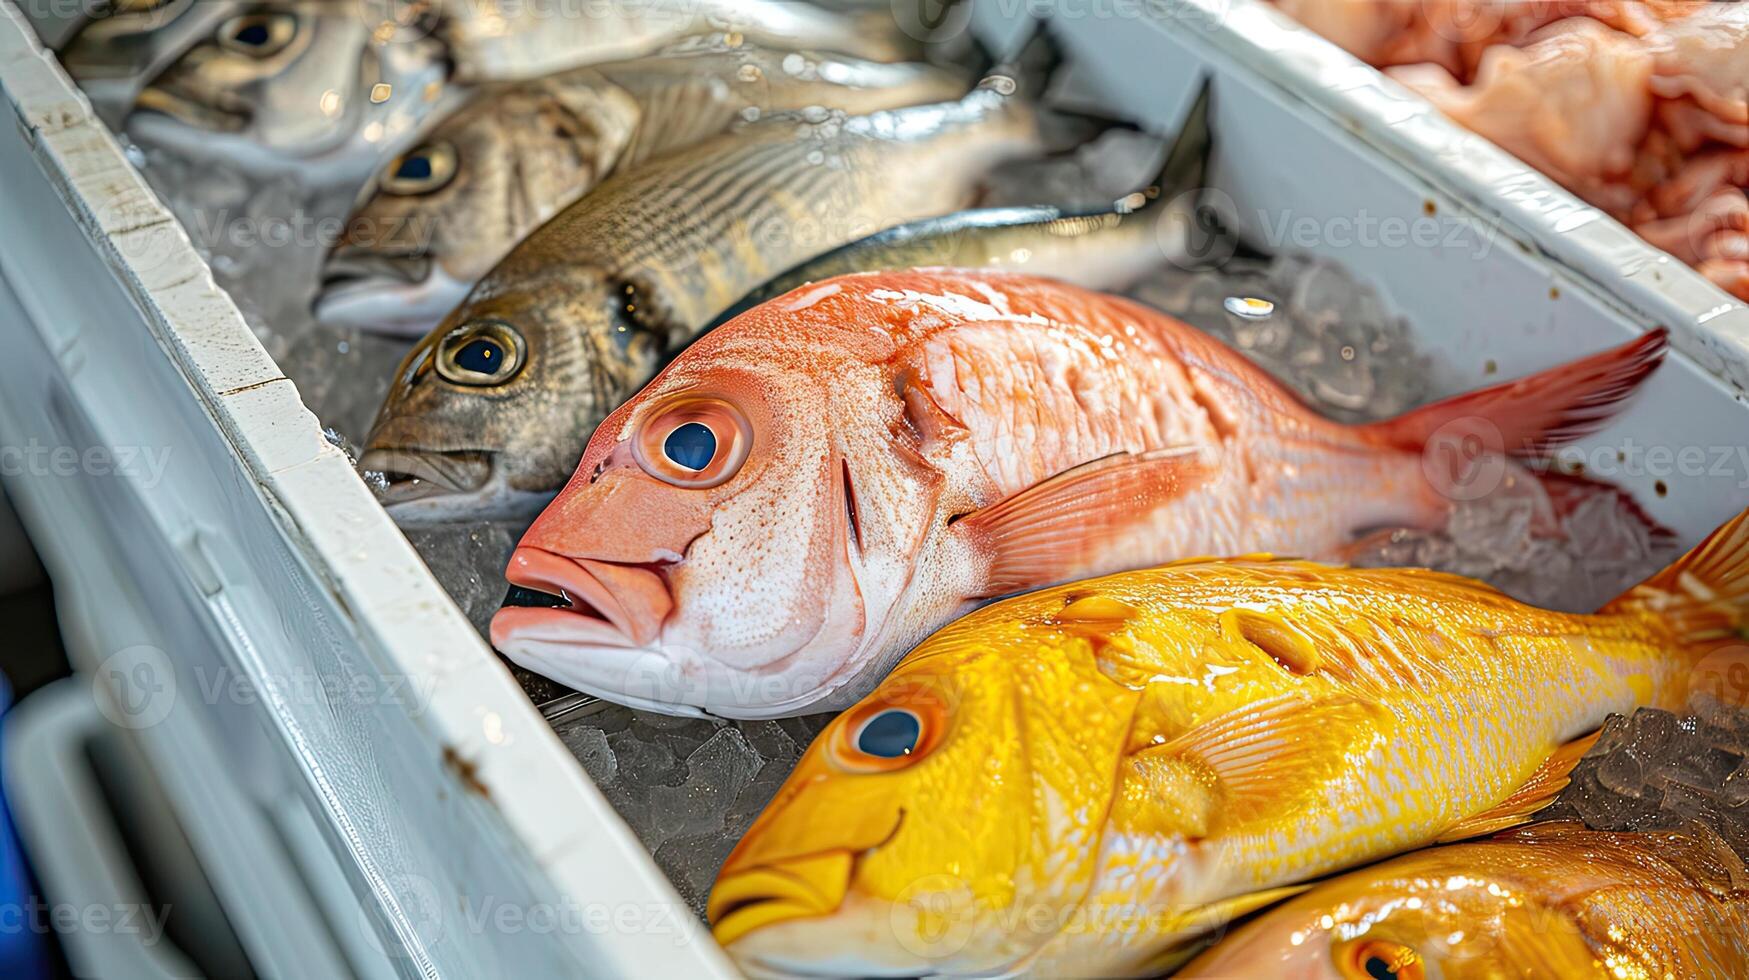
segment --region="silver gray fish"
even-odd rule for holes
[[[529,81],[488,86],[384,168],[348,222],[346,236],[328,258],[316,307],[317,319],[336,326],[417,337],[431,331],[518,241],[613,173],[724,132],[733,125],[771,113],[820,106],[856,113],[952,99],[964,94],[969,83],[958,73],[917,63],[886,64],[822,54],[758,48],[719,36],[693,40],[678,53],[571,71]]]
[[[877,11],[836,13],[800,0],[440,0],[441,32],[449,48],[459,81],[528,79],[578,66],[647,56],[685,37],[730,32],[753,44],[777,48],[824,50],[875,61],[912,61],[921,54],[920,42],[903,31],[884,4]]]
[[[593,427],[726,306],[783,269],[882,228],[963,208],[990,164],[1041,149],[1036,116],[1007,76],[993,76],[960,101],[852,116],[818,109],[801,119],[771,118],[612,177],[520,244],[402,364],[367,441],[359,467],[392,476],[386,502],[400,520],[531,512],[566,483]]]
[[[1050,205],[976,209],[893,227],[815,257],[763,284],[717,317],[714,327],[761,303],[809,283],[851,273],[933,266],[1007,269],[1055,278],[1093,289],[1122,290],[1169,258],[1186,264],[1197,260],[1191,247],[1197,191],[1202,185],[1213,143],[1208,123],[1209,89],[1206,79],[1152,186],[1124,197],[1108,209],[1070,213]]]

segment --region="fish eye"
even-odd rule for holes
[[[701,423],[689,421],[673,429],[663,442],[663,454],[671,461],[684,468],[695,471],[701,471],[707,467],[716,454],[717,443],[715,435],[709,427]]]
[[[1362,939],[1334,949],[1333,956],[1342,975],[1353,980],[1424,980],[1425,975],[1420,955],[1412,948],[1401,943],[1380,939]]]
[[[249,13],[231,18],[220,27],[216,35],[219,45],[225,50],[255,58],[266,58],[283,51],[297,36],[299,26],[297,16],[284,11]]]
[[[385,170],[380,182],[381,188],[387,193],[399,196],[415,196],[429,194],[441,189],[453,179],[457,171],[458,155],[452,144],[440,141],[421,145],[395,159]]]
[[[436,359],[436,369],[444,379],[456,384],[472,386],[492,386],[502,384],[514,377],[526,360],[526,350],[520,333],[508,324],[493,319],[467,322],[453,330],[440,341]]]
[[[633,442],[634,456],[645,473],[668,484],[689,489],[702,489],[717,486],[731,478],[744,462],[752,445],[752,429],[744,414],[728,401],[714,397],[684,396],[659,407],[641,422]]]
[[[826,742],[828,756],[843,769],[858,773],[890,772],[911,765],[927,756],[939,742],[946,727],[947,712],[941,692],[923,681],[899,681],[846,712],[835,724],[836,730]]]
[[[858,750],[869,756],[888,759],[909,755],[917,746],[922,730],[922,722],[913,712],[899,708],[888,708],[863,722],[854,740]]]

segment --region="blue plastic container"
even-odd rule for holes
[[[32,913],[32,883],[5,798],[4,787],[0,783],[0,979],[37,980],[51,976],[45,935],[35,930],[39,921]],[[0,722],[11,703],[11,690],[3,675],[0,675]],[[0,724],[0,737],[5,727]]]

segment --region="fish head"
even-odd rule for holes
[[[738,330],[732,323],[703,337],[596,430],[570,483],[527,532],[506,573],[513,585],[586,601],[567,608],[506,608],[493,620],[492,637],[498,649],[527,668],[610,700],[671,713],[751,718],[788,716],[847,705],[862,692],[849,682],[889,664],[873,662],[874,640],[883,634],[912,578],[942,478],[892,431],[904,407],[884,366],[864,360],[852,345],[809,344],[806,331],[784,335]],[[663,596],[643,620],[628,621],[613,610],[627,602],[613,583],[635,579]]]
[[[1596,886],[1580,863],[1570,861],[1553,880],[1539,869],[1542,859],[1522,848],[1459,845],[1416,853],[1328,881],[1244,924],[1177,974],[1184,977],[1273,976],[1296,980],[1433,980],[1535,975],[1602,976],[1592,965],[1599,960],[1568,897]],[[1553,887],[1550,882],[1564,880],[1567,887]]]
[[[1101,677],[1084,644],[1059,656],[1027,657],[1037,646],[1024,629],[962,628],[958,622],[926,642],[869,696],[829,723],[723,865],[706,909],[715,937],[749,975],[865,976],[1008,975],[1067,927],[1093,879],[1122,744],[1131,716],[1119,686]]]
[[[398,520],[531,516],[552,497],[576,468],[578,450],[606,407],[617,370],[649,369],[655,359],[647,335],[614,331],[624,301],[607,277],[590,268],[573,268],[558,279],[536,276],[517,281],[515,288],[477,294],[413,347],[398,368],[359,457],[360,470],[384,473],[389,480],[383,503]]]
[[[348,221],[345,233],[327,257],[314,310],[318,319],[335,326],[418,337],[436,327],[519,241],[598,182],[615,165],[636,124],[637,106],[626,93],[589,72],[596,85],[574,73],[565,80],[489,87],[424,134],[418,143],[381,168]]]
[[[408,138],[429,112],[445,104],[447,69],[440,42],[418,29],[368,16],[367,5],[330,3],[323,0],[241,4],[144,84],[127,119],[128,132],[138,143],[195,161],[222,158],[252,173],[297,176],[309,183],[356,185],[391,146]]]

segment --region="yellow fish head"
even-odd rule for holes
[[[1645,977],[1627,955],[1611,965],[1606,954],[1592,947],[1565,890],[1551,889],[1540,868],[1515,866],[1528,859],[1522,849],[1490,851],[1461,846],[1420,852],[1329,881],[1244,925],[1177,974],[1183,977],[1273,976],[1301,980],[1457,980],[1538,975],[1570,977]],[[1566,873],[1584,879],[1583,866],[1572,864]]]
[[[1065,927],[1062,910],[1075,909],[1092,880],[1135,693],[1101,676],[1089,642],[1050,630],[1000,622],[966,629],[963,622],[937,635],[905,661],[875,692],[833,721],[808,749],[799,765],[725,863],[707,906],[714,934],[743,969],[753,974],[892,975],[984,973],[1019,963]],[[1048,656],[1027,657],[1015,647],[1050,648]]]

